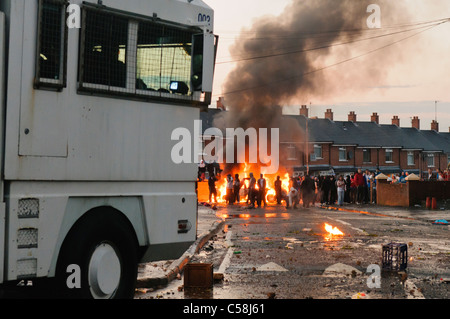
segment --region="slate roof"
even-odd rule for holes
[[[408,150],[420,150],[426,152],[442,152],[446,154],[450,154],[450,133],[442,133],[431,130],[419,130],[415,128],[405,128],[392,125],[378,124],[374,122],[365,122],[333,121],[326,119],[308,119],[308,130],[310,142],[323,143],[332,143],[335,145],[356,145],[357,147],[378,148],[400,148]]]
[[[426,152],[442,152],[450,155],[450,133],[442,133],[430,130],[419,130],[415,128],[411,128],[397,127],[396,125],[378,124],[374,122],[333,121],[328,119],[314,118],[307,118],[302,115],[285,115],[285,116],[296,120],[305,131],[308,122],[308,129],[309,141],[313,143],[331,143],[335,145],[354,145],[358,147],[377,148],[401,148],[407,150],[420,150]],[[205,113],[201,113],[201,118],[203,122],[203,131],[213,125],[213,119],[216,114],[223,111],[216,109],[210,109]]]

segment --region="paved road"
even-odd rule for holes
[[[269,298],[286,299],[349,299],[362,292],[367,299],[448,299],[450,271],[450,246],[449,225],[433,225],[434,220],[448,218],[449,210],[428,211],[421,209],[382,208],[374,206],[345,206],[344,210],[318,208],[287,210],[281,206],[271,206],[259,209],[248,209],[234,206],[221,208],[209,213],[226,218],[224,231],[213,238],[191,262],[213,263],[214,272],[224,274],[224,280],[215,283],[213,289],[201,291],[183,289],[183,277],[160,289],[140,291],[135,297],[145,299],[151,298],[178,299],[203,298],[208,299],[265,299]],[[382,266],[382,245],[391,242],[405,243],[408,247],[408,266],[405,272],[381,271],[379,286],[371,267]],[[344,236],[329,236],[324,227],[325,222],[343,231]]]

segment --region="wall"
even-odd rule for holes
[[[377,181],[377,204],[383,206],[396,206],[407,207],[411,206],[409,196],[409,189],[408,184],[391,184],[387,182],[381,181]]]
[[[417,203],[424,200],[428,197],[435,197],[437,200],[450,199],[450,181],[417,181],[415,182],[410,182],[409,189],[409,196],[412,202]]]
[[[426,200],[427,197],[435,197],[437,200],[450,199],[450,181],[410,181],[405,184],[392,184],[382,181],[378,181],[377,188],[377,204],[384,206],[394,206],[409,207]]]

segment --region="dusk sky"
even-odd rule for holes
[[[378,112],[381,124],[390,124],[394,114],[400,117],[402,127],[410,127],[412,116],[420,116],[422,129],[430,129],[431,121],[437,118],[441,132],[448,132],[450,125],[450,20],[436,26],[423,24],[427,22],[450,18],[450,2],[446,0],[403,0],[401,5],[406,6],[404,15],[385,11],[381,3],[381,29],[375,30],[379,34],[387,33],[393,30],[395,34],[374,39],[341,45],[331,48],[327,54],[317,59],[315,69],[325,68],[320,72],[323,80],[337,90],[331,94],[303,93],[280,103],[284,106],[284,112],[298,114],[299,105],[305,104],[311,107],[310,115],[323,118],[325,110],[329,108],[334,109],[334,120],[347,120],[347,115],[351,110],[357,113],[359,121],[369,121],[371,113]],[[262,0],[203,0],[215,10],[215,33],[220,36],[213,96],[213,107],[219,96],[227,97],[225,82],[238,63],[232,62],[239,59],[233,50],[233,46],[239,37],[246,41],[252,41],[254,24],[270,21],[282,23],[292,10],[289,6],[293,2],[303,5],[313,4],[313,0],[280,0],[276,1]],[[401,25],[416,25],[425,29],[414,28],[407,32],[399,32],[392,27]],[[372,14],[362,11],[360,16],[355,16],[355,20],[365,21]],[[397,61],[386,63],[386,57],[398,56]],[[370,77],[371,72],[378,73],[382,69],[383,76]],[[368,3],[376,4],[380,1],[374,0]],[[324,12],[333,8],[323,7]],[[252,88],[252,83],[248,83],[248,88]],[[272,41],[268,35],[267,41]],[[326,27],[322,29],[329,31]]]

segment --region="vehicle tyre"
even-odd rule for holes
[[[127,219],[117,212],[103,210],[89,213],[76,223],[63,243],[57,265],[56,275],[60,297],[65,298],[96,299],[126,299],[133,298],[137,276],[138,247],[136,237],[132,228]]]

